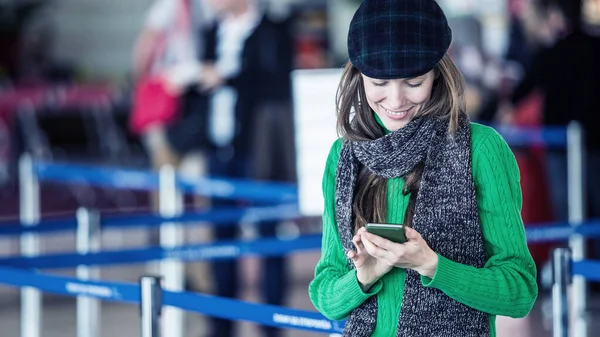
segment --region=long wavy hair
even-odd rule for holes
[[[359,70],[349,62],[345,66],[336,97],[337,115],[337,130],[339,135],[345,139],[352,141],[373,140],[384,136],[384,130],[377,122],[373,115],[374,113],[368,104],[364,88],[363,79]],[[465,82],[462,75],[447,53],[434,69],[434,81],[430,99],[424,106],[413,118],[427,115],[439,118],[449,119],[449,133],[455,133],[457,128],[459,114],[466,110],[464,95]],[[358,174],[353,198],[354,226],[355,231],[369,222],[383,223],[387,222],[387,179],[378,177],[365,167],[361,167]],[[411,195],[404,221],[405,226],[411,226],[415,208],[416,199],[424,166],[423,162],[405,177],[404,195]]]

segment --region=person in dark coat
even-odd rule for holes
[[[295,181],[295,174],[290,75],[292,64],[292,55],[286,22],[281,23],[270,20],[254,0],[213,0],[212,4],[216,10],[217,20],[205,35],[206,53],[202,69],[201,86],[210,96],[210,109],[204,122],[206,138],[210,148],[209,169],[211,176],[282,181]],[[287,287],[285,261],[283,257],[265,257],[263,261],[261,284],[264,299],[268,304],[282,305]],[[239,290],[238,263],[234,259],[213,262],[214,283],[217,296],[236,297]],[[233,322],[221,319],[213,319],[212,336],[233,336]],[[238,225],[214,227],[214,240],[231,240],[238,237]],[[258,231],[263,238],[275,236],[278,222],[258,223]],[[213,199],[213,207],[240,206],[240,201]],[[280,332],[276,328],[264,327],[265,336],[279,336]]]

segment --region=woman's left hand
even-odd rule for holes
[[[428,245],[418,232],[411,228],[405,228],[405,233],[408,241],[402,244],[393,242],[377,235],[370,233],[363,227],[357,232],[361,236],[361,240],[365,248],[370,255],[382,260],[391,265],[402,268],[415,270],[420,274],[432,278],[435,274],[438,263],[438,256]]]

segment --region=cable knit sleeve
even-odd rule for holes
[[[529,313],[537,296],[536,267],[527,246],[524,227],[521,216],[522,197],[520,186],[520,174],[514,155],[502,137],[493,129],[479,125],[473,133],[473,172],[483,236],[488,259],[483,269],[457,263],[440,256],[437,270],[433,278],[422,277],[423,286],[438,288],[452,298],[473,308],[491,314],[515,317],[523,317]]]
[[[321,257],[316,267],[314,278],[309,286],[309,296],[316,309],[329,319],[338,320],[346,318],[350,313],[367,299],[381,290],[381,280],[374,284],[368,292],[362,292],[354,270],[349,269],[337,227],[335,217],[335,184],[338,159],[342,143],[340,139],[334,143],[330,151],[327,161],[322,185],[325,202],[323,218],[323,230]]]

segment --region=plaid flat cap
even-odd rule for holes
[[[350,25],[348,37],[348,49],[350,60],[355,67],[368,77],[380,79],[411,78],[422,75],[433,69],[446,53],[452,40],[452,33],[444,13],[435,0],[363,0],[360,6],[354,15]]]

